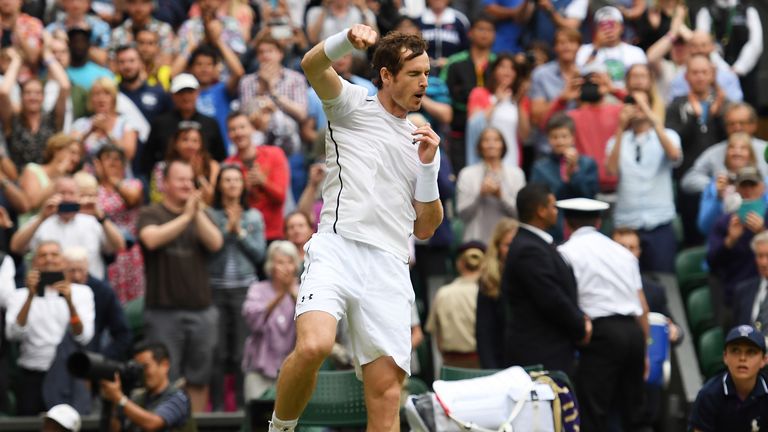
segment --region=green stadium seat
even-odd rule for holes
[[[687,303],[687,315],[689,324],[695,338],[714,325],[715,319],[710,293],[709,287],[705,286],[694,289],[689,295]]]
[[[144,301],[144,297],[138,297],[124,304],[123,307],[128,325],[132,333],[134,342],[141,340],[143,336],[144,320],[143,322]]]
[[[715,327],[704,332],[699,338],[698,351],[698,355],[700,367],[705,379],[710,378],[725,368],[722,360],[724,347],[724,337],[723,330],[719,327]]]
[[[691,291],[697,287],[707,284],[708,274],[706,267],[706,246],[700,246],[689,248],[677,253],[675,266],[678,285],[683,298]]]
[[[440,373],[440,379],[446,381],[452,381],[476,378],[490,375],[501,370],[498,369],[479,369],[465,368],[446,366],[442,366]],[[543,370],[543,365],[538,364],[523,367],[526,372],[539,372]]]
[[[317,385],[307,407],[299,420],[299,426],[318,426],[331,427],[366,426],[367,420],[362,382],[357,379],[354,370],[347,370],[343,371],[319,371]]]

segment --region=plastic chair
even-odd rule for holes
[[[704,331],[713,326],[715,319],[711,300],[709,287],[705,286],[694,289],[689,295],[687,303],[687,311],[688,321],[695,338],[701,335]]]
[[[414,376],[412,376],[407,378],[405,385],[405,390],[408,395],[417,395],[427,393],[429,390],[429,386],[422,380]]]
[[[144,302],[144,297],[138,297],[124,304],[123,306],[127,322],[133,336],[133,340],[136,341],[141,340],[143,336],[144,320],[143,322]]]
[[[708,272],[706,266],[706,246],[700,246],[683,250],[677,254],[675,263],[676,275],[679,288],[684,298],[690,291],[699,286],[707,284]]]
[[[716,327],[706,331],[699,337],[698,356],[701,369],[706,379],[715,375],[723,369],[724,365],[722,360],[724,347],[724,335],[721,327]]]
[[[362,382],[357,379],[354,370],[346,371],[320,371],[318,376],[317,385],[309,403],[299,420],[299,426],[323,426],[330,427],[353,426],[366,426],[367,420]]]

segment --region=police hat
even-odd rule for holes
[[[563,210],[565,217],[599,217],[601,212],[606,210],[610,207],[608,203],[588,198],[572,198],[557,201],[556,203],[557,207]]]

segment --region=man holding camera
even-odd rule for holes
[[[6,317],[6,335],[8,339],[20,342],[20,354],[17,362],[19,369],[16,392],[17,415],[35,415],[46,410],[42,391],[43,381],[49,368],[53,362],[57,348],[69,328],[76,342],[85,345],[90,341],[94,332],[94,303],[92,291],[86,286],[70,282],[65,279],[63,272],[65,265],[60,244],[51,240],[43,240],[36,248],[32,263],[32,269],[27,273],[26,288],[17,289],[10,300]]]
[[[77,184],[71,176],[56,178],[54,189],[54,194],[47,200],[38,214],[16,232],[11,239],[11,251],[20,255],[48,240],[56,240],[64,248],[79,246],[88,250],[89,273],[100,279],[106,279],[106,265],[102,254],[116,252],[125,248],[125,240],[118,227],[97,208],[90,209],[82,208],[97,216],[81,212],[80,196]],[[92,201],[82,206],[96,206]]]
[[[102,397],[113,404],[114,410],[110,425],[110,431],[130,431],[183,430],[194,425],[190,422],[191,414],[191,406],[189,398],[183,390],[172,384],[169,379],[170,357],[168,349],[161,343],[144,342],[138,345],[135,350],[134,361],[143,367],[143,377],[144,387],[133,391],[130,398],[124,394],[120,377],[117,373],[113,381],[100,381]]]

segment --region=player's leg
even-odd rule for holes
[[[399,412],[401,391],[406,372],[398,366],[390,356],[378,358],[362,367],[363,375],[365,401],[367,412],[367,432],[395,432],[400,430]]]
[[[320,311],[310,311],[299,315],[296,321],[297,337],[295,349],[285,360],[278,375],[275,409],[275,415],[278,419],[287,420],[293,420],[298,418],[308,402],[314,389],[318,371],[324,360],[330,353],[335,341],[337,321],[333,315]]]

